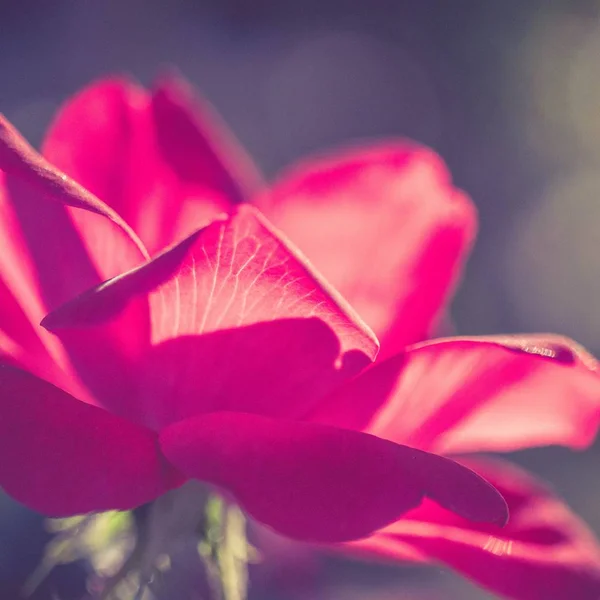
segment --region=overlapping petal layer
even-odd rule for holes
[[[158,427],[201,413],[217,410],[240,411],[284,418],[294,418],[356,373],[364,361],[340,360],[339,341],[331,329],[321,320],[314,318],[277,319],[279,320],[221,330],[198,336],[186,336],[166,341],[153,348],[143,366],[144,375],[141,381],[141,394],[146,415],[152,410],[154,419],[153,426]]]
[[[49,285],[43,287],[43,294],[49,306],[53,307],[94,283],[99,278],[103,280],[132,267],[148,257],[145,247],[124,219],[101,200],[46,160],[33,149],[4,117],[0,117],[0,170],[4,172],[4,192],[11,201],[11,207],[14,211],[25,236],[28,248],[40,265],[37,275],[41,278],[42,285],[53,274],[42,267],[48,267],[49,257],[43,253],[44,245],[49,246],[49,238],[41,235],[53,228],[62,234],[60,249],[63,260],[73,271],[72,281],[62,282],[51,280],[53,286],[62,286],[57,290]],[[79,211],[66,210],[66,207],[83,209]]]
[[[156,434],[98,408],[79,401],[60,389],[26,372],[3,364],[0,368],[0,450],[2,457],[0,464],[0,480],[4,489],[18,500],[39,511],[54,516],[62,516],[113,509],[129,509],[152,499],[183,481],[183,477],[165,461],[160,452]]]
[[[291,415],[305,405],[313,403],[342,381],[354,375],[374,358],[377,351],[377,340],[360,320],[312,270],[296,252],[282,241],[256,210],[249,207],[240,207],[231,218],[216,221],[145,265],[85,293],[48,316],[43,323],[62,337],[84,325],[99,325],[124,312],[132,300],[151,294],[153,347],[137,379],[142,383],[140,408],[155,427],[219,406],[231,409]]]
[[[307,418],[325,423],[332,422],[351,428],[367,430],[381,437],[442,454],[449,454],[473,451],[505,451],[536,446],[555,444],[581,448],[592,442],[600,421],[600,375],[597,361],[571,340],[557,336],[496,336],[476,338],[451,338],[423,343],[407,348],[405,352],[380,363],[335,393],[307,414]]]
[[[214,483],[233,493],[242,506],[255,518],[282,533],[298,539],[323,542],[335,542],[365,536],[417,505],[427,496],[451,510],[472,520],[503,524],[508,516],[503,499],[490,485],[474,473],[447,459],[385,441],[370,435],[313,423],[268,418],[256,415],[215,412],[175,423],[160,433],[161,447],[171,462],[188,475]]]
[[[396,559],[419,558],[440,561],[481,585],[507,598],[518,600],[562,600],[569,598],[580,600],[596,600],[600,595],[600,547],[589,530],[563,503],[532,477],[516,467],[503,462],[478,459],[470,459],[462,462],[489,480],[503,495],[509,505],[510,517],[508,525],[502,529],[493,525],[474,524],[428,502],[408,514],[402,519],[378,532],[374,536],[350,544],[351,548]]]
[[[51,378],[57,374],[58,370],[43,341],[38,330],[28,317],[27,313],[23,309],[8,286],[4,282],[4,278],[0,276],[0,361],[18,365],[39,375],[43,374]]]
[[[380,338],[384,355],[388,356],[408,345],[428,337],[452,288],[476,230],[476,214],[473,206],[464,194],[452,186],[449,175],[440,159],[432,151],[407,143],[379,146],[343,153],[302,165],[281,178],[269,191],[257,199],[257,206],[296,244],[360,314]]]
[[[27,367],[80,397],[88,394],[81,389],[80,379],[93,394],[108,390],[114,392],[128,386],[127,349],[148,337],[148,309],[130,315],[130,319],[111,329],[88,332],[84,340],[74,334],[64,338],[63,346],[37,326],[46,313],[91,286],[137,265],[148,255],[135,233],[111,208],[56,168],[35,152],[10,124],[3,120],[0,124],[0,232],[3,250],[0,254],[0,277],[7,290],[7,298],[11,296],[21,309],[44,350],[36,359],[32,353]],[[4,323],[11,311],[6,311],[0,318],[0,327],[7,329],[11,326]],[[22,331],[28,331],[23,322]]]
[[[234,204],[244,200],[260,185],[260,178],[251,162],[207,102],[195,99],[183,81],[171,75],[162,79],[151,93],[132,82],[118,79],[103,80],[86,88],[67,103],[58,115],[45,140],[43,152],[48,159],[115,209],[135,230],[152,253],[158,252],[174,242],[182,239]]]

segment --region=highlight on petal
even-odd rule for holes
[[[147,294],[154,286],[159,285],[150,297],[153,314],[153,339],[155,343],[185,335],[197,335],[228,328],[285,318],[317,317],[329,325],[339,338],[342,352],[357,351],[373,361],[378,349],[377,339],[356,314],[330,286],[316,274],[302,256],[281,237],[256,210],[248,206],[240,206],[230,218],[214,222],[143,266],[108,282],[82,295],[46,318],[45,325],[53,329],[60,327],[75,327],[105,320],[117,314],[137,295]]]
[[[185,237],[220,213],[227,211],[233,203],[241,202],[260,185],[260,178],[251,162],[207,102],[192,98],[191,91],[182,80],[174,75],[162,78],[151,93],[127,79],[105,79],[92,84],[67,101],[55,120],[43,144],[43,155],[107,203],[130,224],[153,254]]]
[[[40,330],[31,322],[23,308],[0,276],[0,361],[21,366],[33,371],[39,375],[43,373],[47,375],[51,372],[55,372],[57,368],[40,335]]]
[[[507,501],[510,512],[510,519],[507,526],[501,529],[492,525],[473,524],[426,501],[403,518],[367,538],[347,545],[353,551],[395,559],[411,559],[410,550],[416,559],[441,562],[482,586],[501,596],[515,600],[562,600],[566,598],[581,600],[596,600],[600,595],[600,546],[589,529],[565,504],[531,476],[512,465],[498,461],[468,459],[462,462],[483,476],[497,488]]]
[[[179,244],[159,255],[151,261],[102,283],[82,293],[45,316],[40,325],[52,332],[61,329],[74,329],[84,326],[92,326],[105,323],[122,314],[133,300],[148,294],[171,279],[179,269],[191,247],[199,236],[197,232]]]
[[[356,374],[374,359],[378,344],[372,334],[342,301],[332,297],[333,292],[311,271],[309,266],[273,232],[255,209],[246,206],[238,208],[232,217],[215,222],[146,264],[85,293],[48,315],[42,324],[64,340],[75,334],[84,340],[90,326],[100,327],[123,318],[124,311],[134,316],[138,313],[131,305],[151,296],[153,350],[147,352],[134,371],[142,385],[138,387],[137,409],[127,386],[120,384],[116,392],[106,395],[104,402],[118,413],[156,427],[208,410],[224,408],[292,417],[308,408],[342,382]],[[116,368],[132,371],[127,361],[119,360]]]
[[[442,437],[436,446],[446,453],[462,453],[474,448],[503,451],[535,446],[556,444],[581,449],[590,445],[597,434],[600,423],[600,373],[597,360],[573,341],[559,336],[542,335],[509,338],[505,337],[496,338],[501,347],[509,348],[514,344],[514,359],[505,361],[505,366],[494,364],[495,357],[473,347],[473,357],[477,356],[482,374],[505,369],[505,389],[499,394],[489,396],[489,400],[478,410],[472,410]]]
[[[383,354],[387,356],[429,336],[453,288],[476,231],[475,209],[468,198],[453,186],[444,164],[433,152],[406,141],[348,151],[303,164],[282,177],[269,192],[258,198],[257,205],[306,255],[367,322],[382,342]]]
[[[55,348],[48,348],[46,344],[49,341],[39,334],[42,330],[36,329],[27,320],[24,314],[8,302],[5,296],[5,291],[0,285],[0,317],[2,321],[0,325],[0,364],[24,370],[38,377],[47,381],[86,402],[94,403],[88,390],[82,386],[81,381],[68,369],[64,368],[64,363],[58,361],[52,352]]]
[[[181,475],[163,460],[159,452],[156,434],[98,408],[79,401],[60,389],[22,370],[4,365],[0,367],[0,401],[1,405],[0,440],[2,459],[0,463],[0,485],[12,496],[29,507],[51,516],[64,516],[113,509],[129,509],[151,500],[183,481]]]
[[[333,423],[343,407],[347,407],[341,425],[367,430],[381,437],[438,453],[451,454],[480,451],[507,451],[536,446],[556,444],[577,448],[585,447],[592,442],[600,424],[600,375],[597,361],[571,340],[559,336],[529,335],[525,336],[498,336],[437,340],[412,346],[404,353],[377,364],[316,407],[308,418],[326,423]]]
[[[505,524],[507,517],[506,504],[494,488],[473,472],[448,459],[389,442],[367,434],[306,422],[283,420],[232,412],[215,412],[175,423],[161,431],[160,442],[165,456],[186,475],[212,483],[229,491],[254,518],[289,537],[316,542],[334,542],[360,538],[389,523],[420,503],[426,495],[451,510],[472,520]]]
[[[25,181],[47,197],[68,206],[83,209],[88,212],[98,214],[113,222],[136,248],[142,257],[148,257],[144,247],[126,222],[112,209],[76,182],[57,169],[36,152],[7,120],[0,113],[0,169],[9,175],[16,177]]]
[[[0,233],[3,250],[0,254],[0,277],[23,311],[51,360],[42,370],[30,362],[20,364],[63,388],[63,382],[70,381],[67,390],[80,398],[81,382],[88,389],[83,391],[86,397],[114,396],[112,405],[131,395],[130,356],[149,340],[149,307],[139,304],[136,314],[129,312],[117,326],[100,328],[86,333],[85,340],[73,332],[61,339],[62,344],[37,326],[49,311],[107,278],[132,268],[148,255],[140,241],[117,214],[97,198],[39,156],[7,122],[1,122],[0,127]],[[62,378],[56,376],[59,371],[64,371]]]
[[[14,342],[31,350],[24,362],[22,358],[15,363],[79,396],[90,397],[79,383],[79,377],[93,394],[99,381],[122,389],[126,373],[119,373],[121,349],[131,344],[132,339],[143,338],[145,331],[131,320],[127,325],[79,344],[76,340],[63,340],[64,346],[38,326],[46,313],[86,289],[117,273],[131,269],[143,258],[138,241],[114,221],[120,221],[108,207],[41,158],[7,122],[0,124],[0,234],[2,249],[0,253],[0,280],[6,287],[6,303],[10,296],[22,312],[18,337],[10,333],[16,326],[16,312],[5,305],[3,312],[5,320],[0,326]],[[88,365],[84,365],[80,355],[91,352],[94,356]],[[32,332],[27,341],[20,338],[29,328]]]
[[[100,281],[131,268],[147,255],[140,242],[118,215],[95,197],[39,156],[8,122],[0,119],[0,232],[3,243],[3,251],[0,255],[0,273],[8,287],[27,312],[30,319],[36,326],[46,312]]]

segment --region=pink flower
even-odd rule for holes
[[[321,542],[337,542],[361,538],[390,523],[428,497],[470,520],[505,524],[508,512],[502,496],[479,475],[449,459],[393,442],[368,433],[312,418],[309,413],[367,366],[376,356],[379,342],[353,311],[278,234],[254,207],[230,205],[230,215],[214,216],[206,206],[196,213],[187,200],[201,203],[207,195],[219,207],[237,188],[208,142],[179,130],[169,119],[185,116],[166,93],[155,100],[158,113],[168,121],[166,149],[177,150],[178,161],[197,160],[172,172],[158,164],[159,153],[148,136],[161,133],[146,120],[139,131],[125,121],[116,121],[115,134],[142,135],[141,151],[156,151],[139,170],[123,155],[117,164],[140,176],[139,185],[106,171],[99,180],[121,186],[121,201],[141,201],[137,207],[120,205],[108,189],[102,194],[115,204],[111,208],[35,153],[6,121],[0,130],[1,199],[3,336],[0,387],[2,401],[0,482],[9,494],[42,513],[58,516],[110,509],[128,509],[154,499],[192,477],[229,491],[254,518],[293,538]],[[91,98],[96,121],[82,120],[91,126],[114,125],[103,120],[110,114],[93,103],[124,88],[110,84]],[[60,122],[47,141],[46,154],[66,148]],[[157,250],[178,239],[176,244],[149,259],[145,245]],[[101,165],[104,148],[89,139],[98,156],[96,167]],[[131,107],[146,116],[143,95]],[[199,164],[200,182],[183,180],[194,175],[193,164]],[[166,208],[162,190],[177,194]],[[141,240],[121,213],[141,232],[152,231]],[[165,178],[146,187],[143,176]],[[120,139],[112,151],[127,150],[127,142]]]
[[[403,142],[357,150],[303,165],[266,190],[246,157],[205,104],[194,104],[186,88],[170,79],[150,94],[130,83],[105,80],[79,94],[62,110],[44,145],[45,163],[5,123],[0,151],[3,252],[0,257],[2,315],[0,344],[7,364],[0,372],[2,406],[0,482],[10,494],[40,511],[55,515],[136,506],[195,476],[230,491],[252,516],[290,537],[319,542],[349,541],[354,550],[410,560],[440,560],[500,594],[525,600],[561,598],[597,599],[600,594],[600,551],[594,538],[568,509],[530,477],[502,463],[460,458],[504,493],[513,517],[504,530],[505,507],[496,492],[472,471],[445,457],[558,443],[577,448],[590,444],[598,428],[600,392],[597,361],[567,339],[551,336],[460,338],[424,341],[435,326],[475,233],[476,217],[469,200],[452,186],[444,167],[432,152]],[[377,339],[350,307],[255,209],[238,205],[250,198],[308,257],[381,338],[383,350],[375,366],[365,369],[377,354]]]

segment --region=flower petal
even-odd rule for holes
[[[187,475],[215,484],[231,492],[246,510],[259,521],[290,537],[311,541],[330,542],[359,538],[390,522],[429,496],[448,508],[477,521],[506,522],[507,514],[503,499],[489,484],[469,470],[448,459],[388,442],[367,434],[310,423],[266,418],[261,416],[230,412],[207,414],[173,424],[160,433],[161,446],[167,458]]]
[[[237,203],[244,202],[263,185],[262,179],[256,167],[212,106],[203,98],[199,97],[186,81],[172,72],[159,80],[153,90],[153,108],[156,125],[156,133],[162,154],[183,181],[197,181],[199,185],[214,190],[228,198],[230,202]]]
[[[291,416],[355,374],[373,360],[377,351],[377,340],[360,320],[310,268],[294,250],[287,247],[255,209],[243,205],[230,219],[216,221],[145,265],[89,291],[47,316],[43,324],[61,337],[82,326],[108,322],[125,309],[131,311],[130,300],[150,294],[153,319],[153,342],[156,347],[149,356],[140,380],[150,384],[140,405],[153,407],[148,423],[158,426],[210,409],[224,407]]]
[[[39,374],[54,371],[56,367],[40,335],[40,330],[32,323],[12,292],[0,276],[0,361],[22,366]]]
[[[125,350],[148,336],[148,307],[117,328],[98,330],[82,342],[74,335],[62,339],[65,348],[38,325],[47,312],[88,288],[139,263],[147,253],[135,235],[116,213],[97,198],[51,165],[33,150],[10,124],[0,120],[0,232],[3,250],[0,254],[0,278],[22,310],[46,352],[73,383],[79,376],[94,395],[100,386],[119,390],[127,387],[128,373],[122,360]],[[63,385],[48,369],[40,371],[35,364],[27,364],[36,374],[48,377],[55,384]],[[81,360],[84,353],[93,354],[93,360]],[[69,387],[69,392],[79,394],[77,387]]]
[[[572,341],[558,336],[529,335],[525,336],[497,336],[477,338],[452,338],[423,343],[408,348],[406,352],[381,362],[324,401],[307,416],[314,420],[352,428],[365,429],[381,437],[438,453],[451,454],[475,451],[506,451],[535,446],[557,444],[581,449],[592,442],[600,424],[600,375],[597,361]]]
[[[2,459],[0,463],[0,484],[11,495],[31,508],[52,516],[63,516],[112,509],[129,509],[152,499],[183,481],[182,477],[164,461],[159,452],[156,435],[147,430],[95,407],[82,403],[58,388],[19,369],[3,365],[0,369],[0,440]]]
[[[142,367],[140,408],[147,424],[157,429],[172,423],[201,413],[213,411],[238,411],[278,417],[292,418],[304,412],[343,382],[354,376],[364,363],[352,353],[346,354],[340,361],[340,345],[337,336],[322,320],[314,318],[283,319],[221,330],[197,336],[186,336],[168,340],[153,348]]]
[[[39,287],[43,280],[38,281],[31,257],[10,202],[10,198],[4,185],[5,175],[0,170],[0,236],[2,240],[2,250],[0,254],[0,356],[2,361],[25,369],[81,397],[85,397],[86,393],[70,371],[67,359],[61,344],[39,326],[39,321],[45,312],[44,304],[39,292]]]
[[[463,353],[464,362],[473,361],[472,368],[488,383],[488,391],[482,390],[480,398],[485,401],[464,411],[465,399],[456,393],[454,403],[463,416],[439,438],[435,445],[437,451],[445,453],[464,453],[472,450],[509,451],[529,447],[547,445],[561,445],[579,449],[589,446],[596,437],[600,423],[600,374],[598,361],[572,340],[560,336],[546,335],[500,336],[477,341]],[[497,377],[505,384],[498,393],[488,393]],[[472,382],[471,391],[477,396],[477,384]],[[506,355],[507,350],[514,352],[512,357]],[[474,340],[465,340],[464,344],[471,344]]]
[[[163,340],[186,334],[199,334],[231,327],[293,317],[318,317],[330,326],[338,336],[343,352],[359,350],[371,359],[375,358],[378,348],[377,340],[356,314],[330,286],[316,274],[302,256],[281,237],[258,211],[248,206],[241,206],[226,220],[215,222],[198,233],[179,267],[179,272],[159,292],[166,296],[167,314],[160,314],[162,302],[155,302],[154,319],[162,317],[163,323],[155,323],[154,337]],[[146,268],[149,272],[153,269],[150,263]]]
[[[387,356],[410,344],[428,337],[456,280],[462,262],[475,234],[476,224],[475,210],[467,197],[452,186],[445,166],[433,152],[406,142],[368,147],[301,165],[274,185],[273,189],[258,200],[257,204],[274,223],[288,235],[369,324],[382,342],[383,353]]]
[[[557,498],[531,476],[511,465],[497,461],[471,459],[463,462],[495,485],[507,500],[511,517],[507,526],[503,529],[490,525],[475,525],[427,502],[398,521],[369,538],[348,545],[352,548],[393,558],[407,559],[406,547],[411,547],[424,558],[442,562],[484,587],[504,597],[516,600],[562,600],[566,598],[581,600],[596,600],[600,595],[600,546],[588,528]]]
[[[62,206],[83,209],[82,212],[67,212],[76,222],[77,230],[88,245],[88,250],[96,266],[104,277],[136,264],[148,256],[146,249],[133,231],[120,215],[91,193],[51,164],[34,150],[10,123],[0,114],[0,168],[9,178],[6,185],[10,186],[13,179],[26,185],[30,191],[36,192],[34,201],[27,200],[27,194],[17,194],[13,201],[15,211],[25,220],[24,212],[31,209],[30,203],[35,202],[38,220],[44,217],[52,218],[54,225],[62,225],[69,220],[63,210],[58,210],[55,205],[40,202],[39,195]],[[68,232],[73,238],[73,225],[69,227],[63,226],[63,233]],[[115,272],[115,265],[117,260],[118,266]],[[93,215],[104,217],[99,219]]]
[[[135,230],[153,254],[185,237],[220,213],[229,209],[230,204],[242,201],[259,185],[260,179],[249,160],[209,105],[193,98],[190,89],[176,77],[170,76],[159,82],[152,94],[132,82],[119,79],[102,80],[86,88],[67,102],[54,121],[43,146],[43,153],[52,162],[114,208]]]

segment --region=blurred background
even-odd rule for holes
[[[464,334],[528,331],[552,331],[572,336],[598,355],[600,351],[600,319],[596,312],[600,295],[600,6],[599,0],[452,0],[305,0],[293,3],[287,0],[57,0],[41,2],[0,2],[0,110],[36,145],[59,104],[91,79],[111,73],[127,73],[148,84],[162,68],[173,64],[212,101],[268,177],[304,154],[357,139],[405,136],[435,148],[448,163],[456,182],[474,198],[480,213],[480,236],[453,308],[457,329]],[[295,573],[299,583],[284,590],[267,570],[257,574],[252,597],[257,600],[342,598],[346,600],[481,599],[490,597],[441,569],[419,570],[361,565],[337,559],[306,567],[310,575]],[[576,455],[551,448],[520,454],[517,459],[553,483],[558,492],[600,533],[600,487],[598,450]],[[0,500],[0,598],[11,599],[38,561],[47,536],[37,516],[4,498]],[[74,599],[84,577],[76,568],[58,570],[34,597]]]

